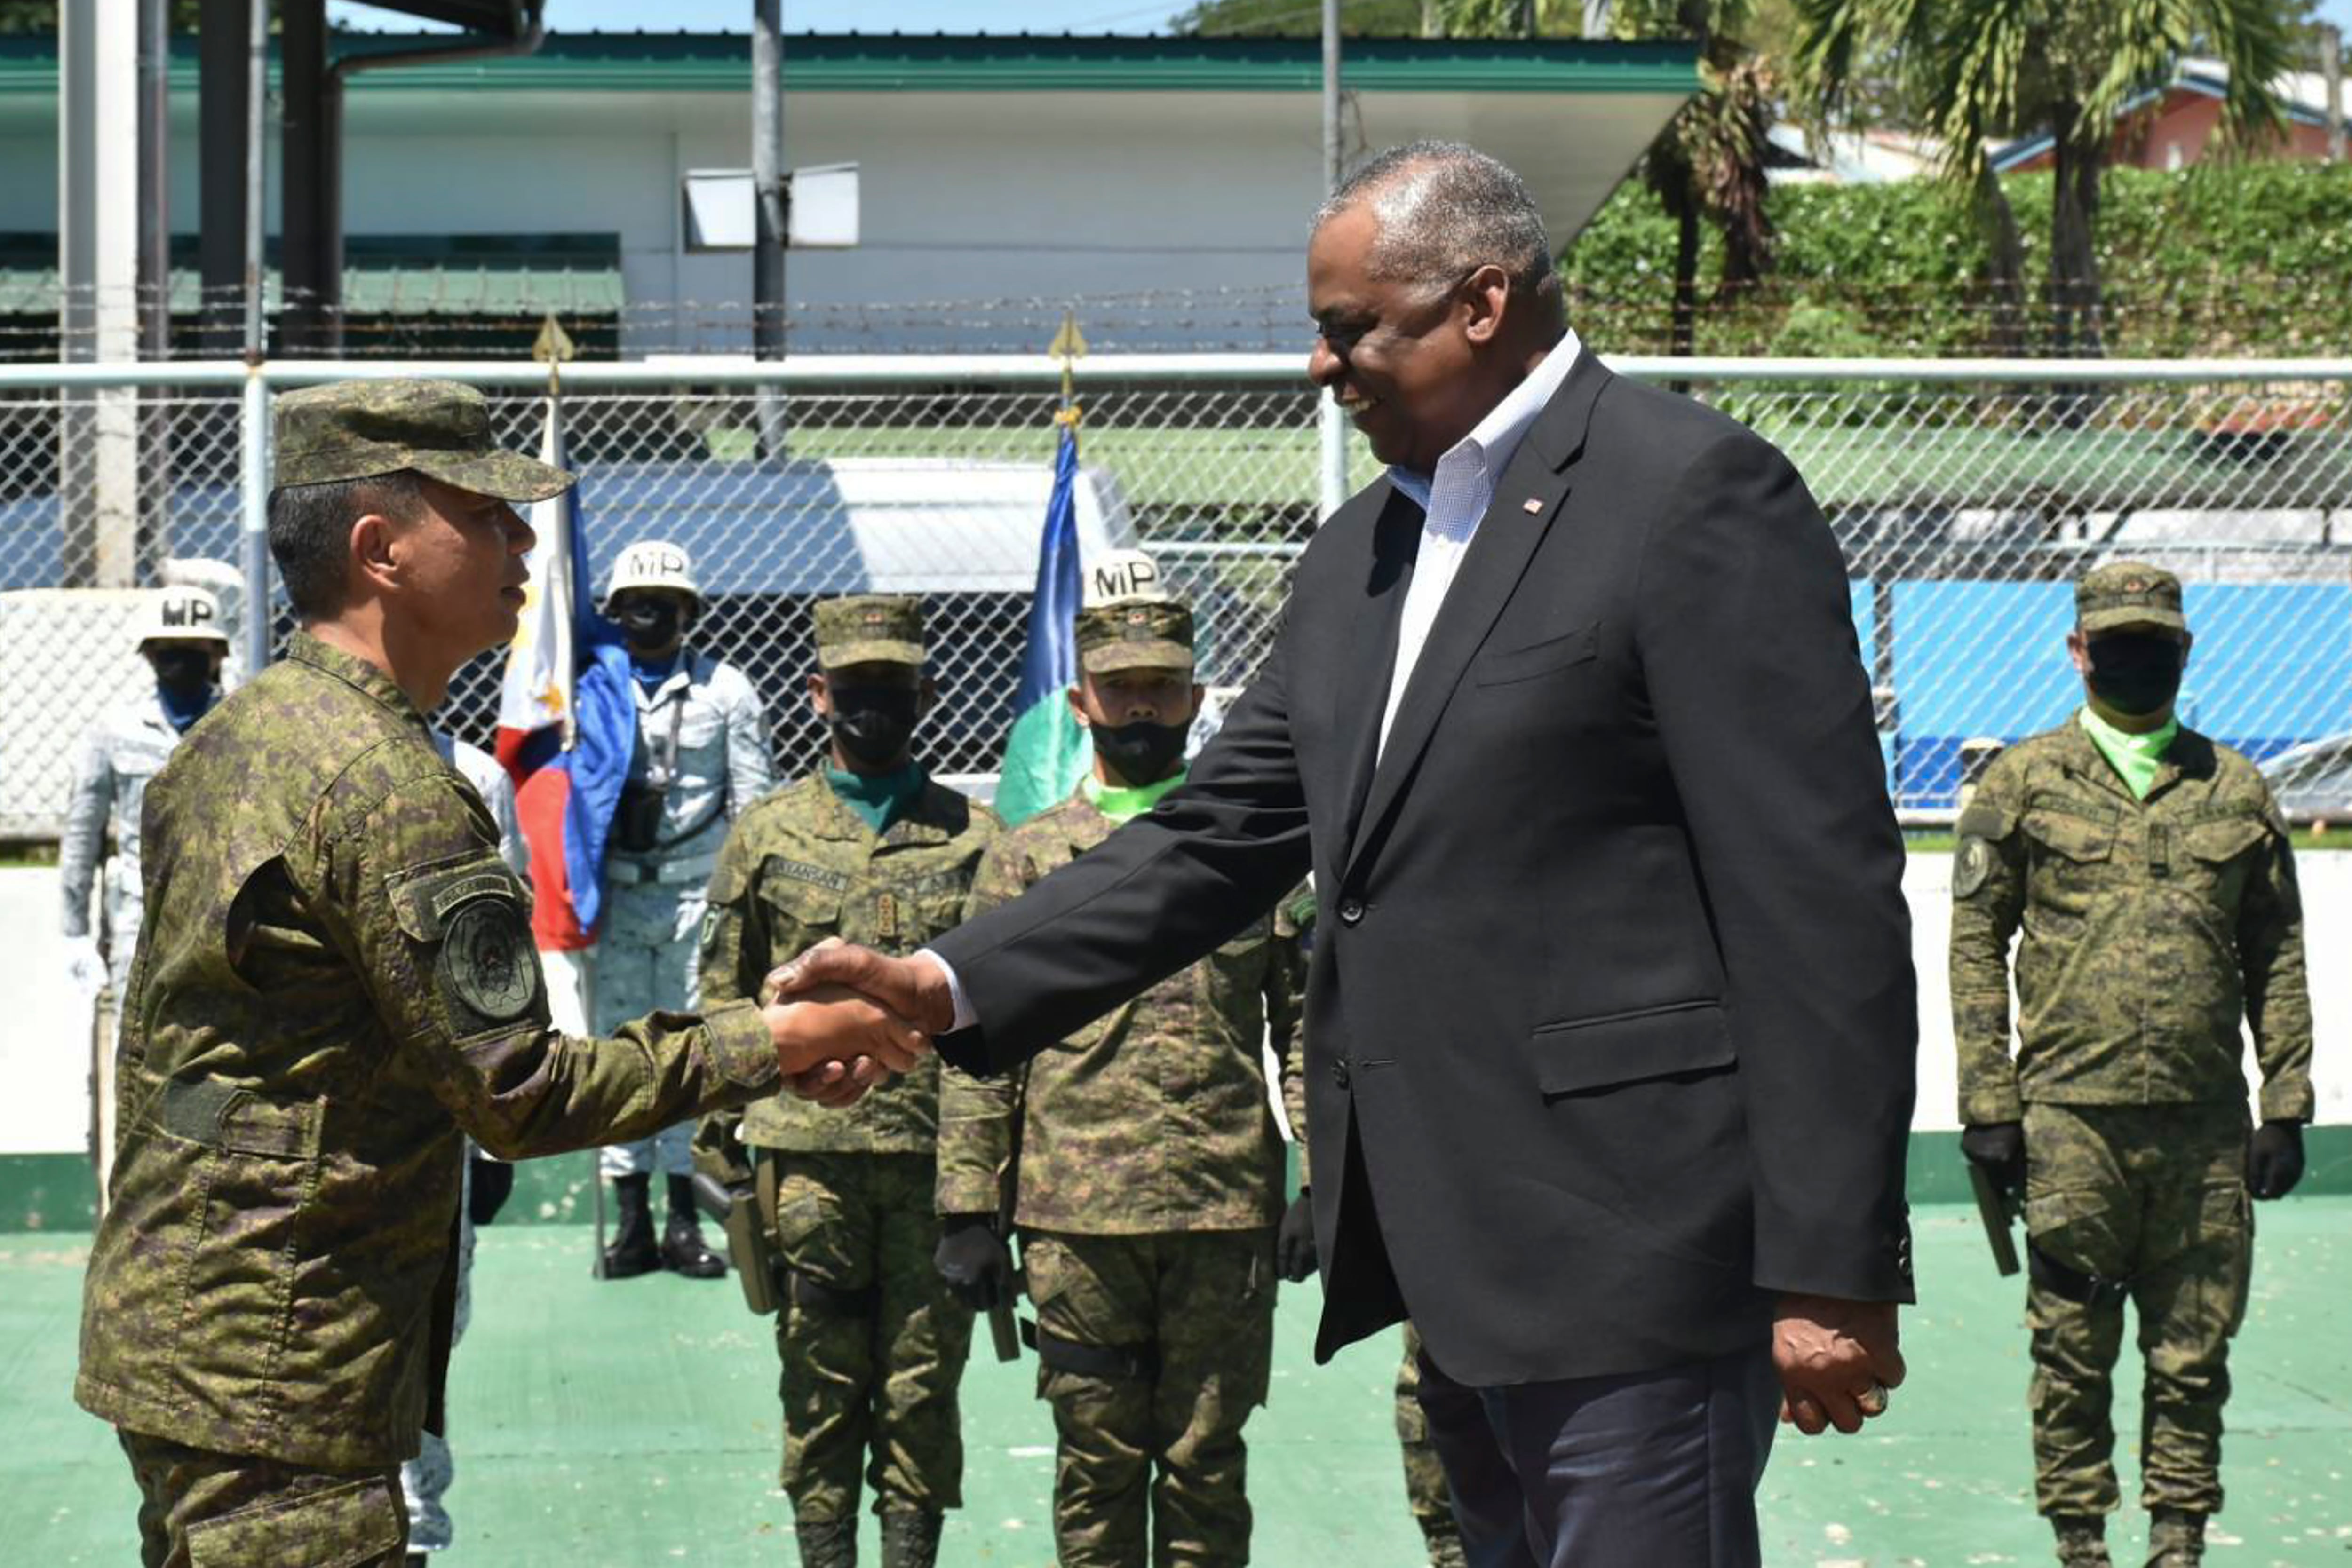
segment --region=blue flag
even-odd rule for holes
[[[1090,741],[1069,708],[1066,692],[1078,679],[1074,625],[1083,590],[1074,494],[1077,472],[1077,445],[1075,423],[1065,419],[1061,428],[1018,688],[994,807],[1006,824],[1014,824],[1066,799],[1091,765]]]

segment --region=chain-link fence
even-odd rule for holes
[[[2352,365],[1641,362],[1620,369],[1678,382],[1781,444],[1820,499],[1847,557],[1857,639],[1876,690],[1891,789],[1915,820],[1949,814],[1969,739],[2011,739],[2061,720],[2080,693],[2061,643],[2073,614],[2068,581],[2091,563],[2128,554],[2179,571],[2199,639],[2183,698],[2189,721],[2265,760],[2352,735]],[[660,537],[689,551],[708,602],[694,642],[744,668],[767,697],[780,770],[810,767],[821,740],[805,698],[808,602],[833,592],[882,589],[923,594],[941,701],[926,731],[928,760],[947,774],[992,772],[1006,733],[1054,451],[1056,373],[1038,360],[817,358],[783,370],[577,366],[564,379],[564,421],[596,585],[624,543]],[[1204,679],[1234,686],[1251,678],[1277,627],[1289,563],[1314,530],[1321,480],[1318,404],[1294,356],[1091,359],[1080,369],[1087,547],[1142,546],[1199,612]],[[28,367],[0,382],[0,591],[152,583],[167,558],[237,559],[241,510],[239,368],[180,366],[181,384],[123,392],[40,384]],[[0,831],[21,836],[52,828],[59,803],[40,758],[71,745],[64,719],[95,655],[49,618],[37,644],[9,654]],[[535,448],[547,411],[543,370],[511,365],[432,366],[486,384],[502,438]],[[500,667],[493,654],[461,674],[444,717],[460,735],[488,739]],[[277,365],[273,382],[329,379],[336,367]],[[1357,442],[1348,477],[1360,486],[1379,470]]]

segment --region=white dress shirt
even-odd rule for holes
[[[1392,465],[1387,473],[1392,486],[1423,507],[1424,517],[1417,555],[1400,613],[1398,643],[1380,731],[1382,750],[1429,632],[1484,516],[1492,505],[1496,486],[1538,415],[1559,390],[1577,357],[1580,342],[1572,330],[1566,333],[1547,357],[1469,433],[1441,456],[1432,476]]]
[[[1494,500],[1495,487],[1532,423],[1563,383],[1580,351],[1580,340],[1571,329],[1566,332],[1544,360],[1465,436],[1441,456],[1432,476],[1391,465],[1387,476],[1394,487],[1423,507],[1424,521],[1415,563],[1400,612],[1399,640],[1380,732],[1382,748],[1426,639],[1478,527]],[[917,956],[927,957],[943,972],[953,1003],[953,1030],[961,1030],[978,1022],[975,1012],[953,967],[927,947]]]

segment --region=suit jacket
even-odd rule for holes
[[[1408,1314],[1450,1376],[1478,1386],[1650,1370],[1759,1343],[1777,1291],[1911,1299],[1904,1165],[1915,1083],[1916,1010],[1899,833],[1891,815],[1839,550],[1792,466],[1767,441],[1694,402],[1617,378],[1583,354],[1507,465],[1413,669],[1384,750],[1377,738],[1423,513],[1382,479],[1333,515],[1302,555],[1277,644],[1181,789],[1024,896],[939,939],[981,1022],[940,1042],[947,1060],[982,1072],[1009,1067],[1231,936],[1312,867],[1319,909],[1306,1011],[1316,1224],[1327,1281],[1318,1359]]]

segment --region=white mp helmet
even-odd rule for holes
[[[606,604],[623,591],[635,589],[656,589],[681,592],[699,601],[701,595],[693,576],[691,558],[681,547],[664,540],[647,539],[634,542],[624,547],[615,559],[604,596]]]
[[[137,643],[142,647],[153,641],[202,640],[217,643],[225,650],[229,643],[217,601],[213,593],[204,588],[183,584],[165,587],[152,591],[136,623]]]

